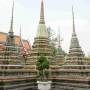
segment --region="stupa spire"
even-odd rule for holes
[[[64,56],[65,52],[62,50],[61,43],[62,39],[61,41],[60,31],[60,27],[58,27],[58,45],[57,54],[63,54]]]
[[[57,65],[62,65],[64,63],[64,59],[65,53],[62,48],[61,45],[61,40],[60,31],[60,27],[58,27],[58,38],[57,36],[58,42],[58,46],[56,54],[56,56],[55,60]]]
[[[43,0],[41,0],[41,8],[40,15],[40,19],[39,23],[42,24],[44,24],[45,23],[44,18],[44,4]]]
[[[22,37],[21,32],[21,24],[20,27],[20,39]]]
[[[13,19],[14,7],[14,2],[13,0],[12,12],[11,20],[10,31],[9,32],[11,36],[13,33]]]
[[[76,34],[75,29],[74,15],[73,6],[72,7],[72,13],[73,23],[72,21],[73,25],[73,33],[72,34],[70,47],[68,55],[65,62],[66,65],[63,65],[64,68],[69,69],[80,69],[84,67],[82,66],[78,66],[76,65],[81,65],[85,64],[84,58],[84,54],[80,45],[79,46],[79,41]],[[69,65],[70,65],[70,66],[69,67]]]
[[[58,37],[58,46],[59,48],[61,43],[60,39],[61,41],[60,34],[60,27],[58,27],[58,34],[59,32]]]
[[[21,24],[20,27],[20,37],[19,46],[23,47],[21,46],[23,46],[22,36],[21,32],[22,34],[21,29]]]
[[[74,16],[73,5],[72,8],[72,17],[73,23],[72,21],[73,25],[72,23],[73,27],[73,31],[72,35],[70,48],[75,48],[80,47],[79,43],[75,30],[75,25]]]
[[[47,29],[45,24],[44,15],[44,2],[45,1],[41,0],[41,8],[40,15],[40,19],[38,27],[37,36],[35,37],[41,37],[48,38],[48,34]]]
[[[73,33],[75,33],[75,25],[74,18],[74,14],[73,5],[72,8],[72,14],[73,26]]]
[[[8,33],[6,44],[9,45],[15,45],[14,35],[13,32],[14,34],[13,29],[13,19],[14,7],[14,2],[13,0],[12,11],[11,20],[10,29]]]

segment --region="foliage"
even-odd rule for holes
[[[47,28],[48,34],[49,43],[50,43],[53,54],[53,56],[55,56],[57,51],[56,45],[57,41],[57,39],[56,35],[54,31],[51,27],[49,27]]]
[[[57,50],[57,48],[55,46],[51,45],[52,53],[53,51],[53,56],[56,56]]]
[[[40,56],[37,61],[36,66],[36,67],[38,71],[38,76],[41,80],[45,80],[48,76],[49,74],[48,70],[49,68],[49,63],[48,59],[44,56]]]

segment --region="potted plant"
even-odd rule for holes
[[[37,61],[36,65],[37,71],[38,69],[37,75],[39,79],[39,81],[37,81],[38,87],[39,90],[50,90],[51,88],[51,81],[48,81],[49,73],[49,63],[48,59],[44,56],[40,56]]]

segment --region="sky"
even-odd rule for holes
[[[58,27],[60,27],[61,38],[64,40],[61,43],[62,48],[67,52],[68,52],[70,44],[71,37],[72,31],[72,5],[74,6],[75,22],[75,27],[78,39],[79,39],[80,46],[81,46],[83,51],[84,51],[86,55],[90,54],[90,0],[44,0],[45,6],[44,4],[45,10],[45,18],[46,26],[49,27],[49,26],[53,29],[56,34],[58,33]],[[17,35],[19,35],[20,31],[20,23],[21,25],[22,33],[22,37],[30,41],[31,45],[33,44],[34,38],[36,35],[37,30],[39,21],[40,11],[40,4],[41,0],[14,0],[15,4],[14,7],[14,33]],[[11,12],[12,6],[12,2],[13,0],[0,0],[0,32],[8,32],[10,28]]]

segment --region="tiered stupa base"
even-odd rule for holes
[[[36,63],[39,57],[42,55],[46,56],[50,64],[50,71],[52,72],[53,69],[56,73],[56,70],[59,70],[60,66],[59,68],[59,65],[56,65],[56,61],[54,59],[52,54],[52,50],[48,40],[48,38],[42,37],[39,37],[35,38],[35,39],[34,43],[32,47],[30,56],[28,56],[27,61],[27,66],[26,64],[24,68],[35,70],[36,70]]]

